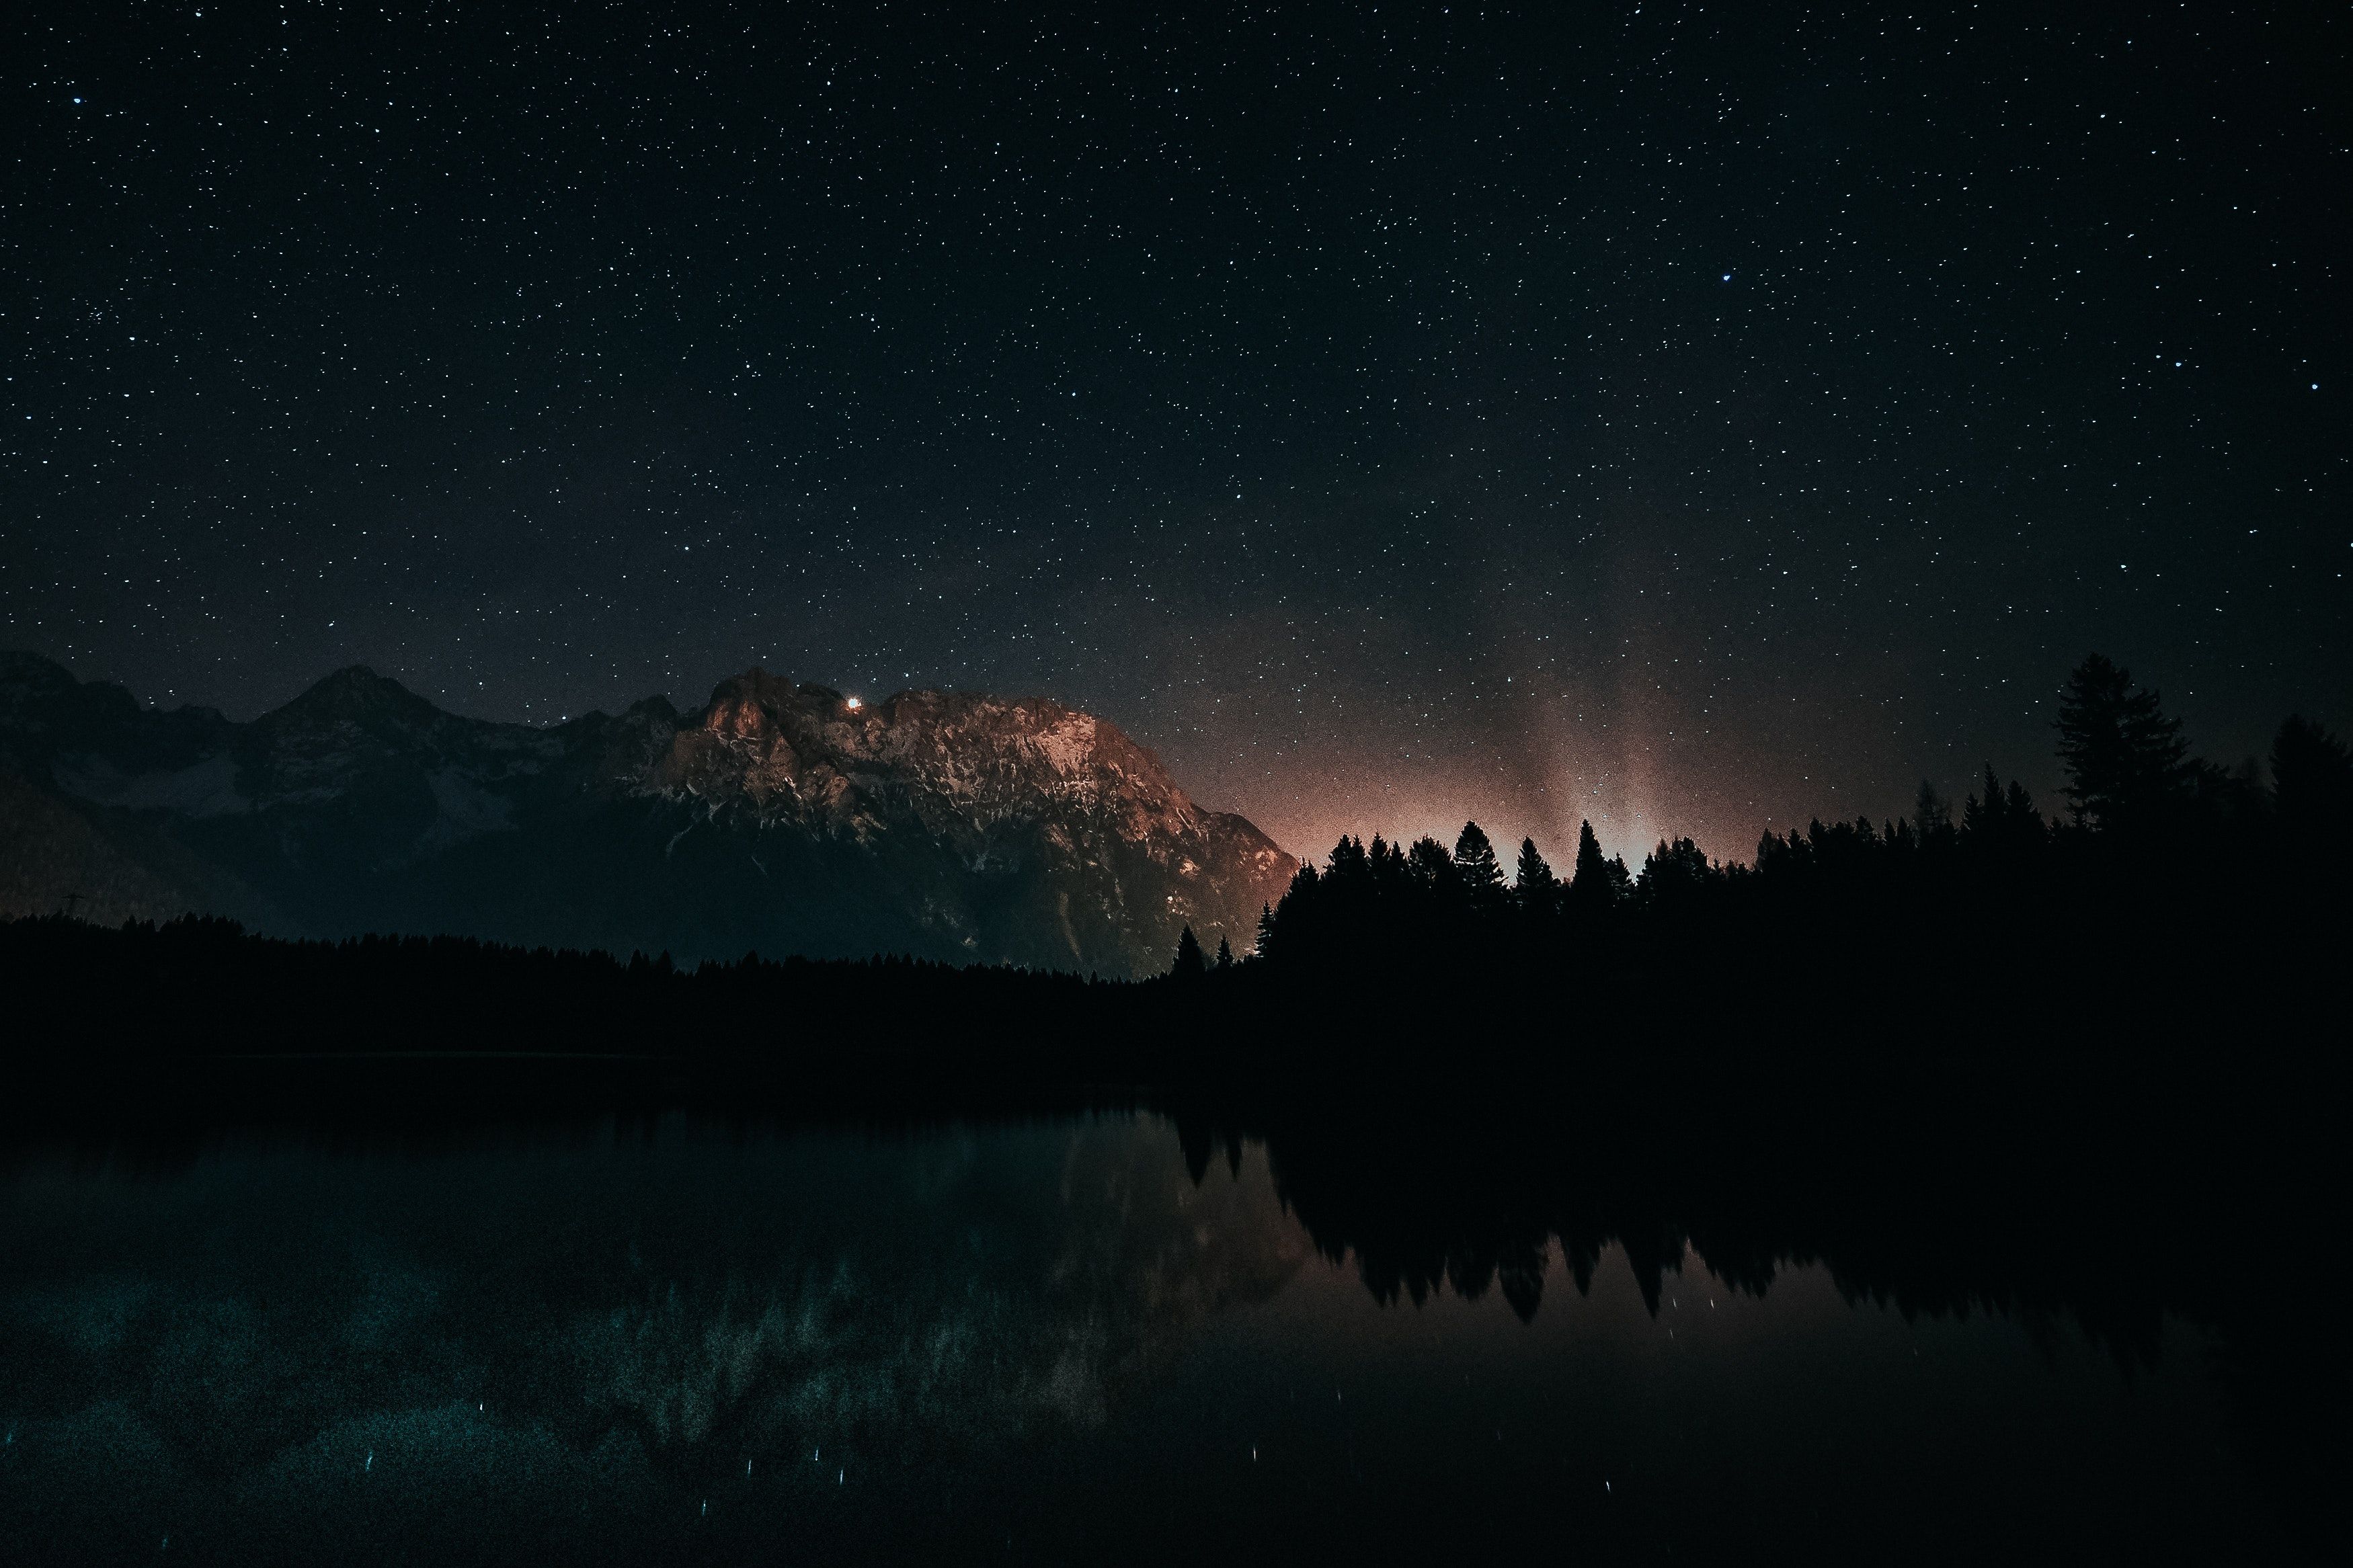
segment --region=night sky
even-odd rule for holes
[[[2160,689],[2207,755],[2235,762],[2290,710],[2353,721],[2348,370],[2353,100],[2344,6],[1777,8],[1756,5],[1095,7],[1054,16],[987,5],[372,6],[41,5],[0,26],[0,638],[155,698],[254,716],[336,667],[362,661],[461,712],[541,722],[666,691],[685,706],[752,663],[870,697],[922,685],[1050,695],[1109,717],[1157,751],[1193,794],[1315,854],[1341,831],[1532,833],[1563,863],[1580,816],[1630,856],[1664,831],[1746,859],[1765,825],[1905,809],[1922,775],[1957,793],[1986,759],[2053,805],[2051,714],[2067,668],[2096,647]]]

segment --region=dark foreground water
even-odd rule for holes
[[[1151,1115],[905,1132],[730,1131],[681,1119],[339,1144],[287,1132],[215,1137],[179,1156],[18,1150],[0,1177],[0,1558],[9,1562],[685,1562],[1289,1560],[1449,1555],[1852,1561],[2263,1559],[2289,1545],[2296,1500],[2266,1484],[2216,1334],[2159,1311],[2134,1335],[2087,1334],[2066,1309],[1909,1312],[1804,1257],[1710,1260],[1704,1247],[1554,1235],[1405,1270],[1302,1226],[1301,1182],[1346,1210],[1347,1171],[1285,1172],[1261,1143],[1219,1144],[1198,1184],[1174,1124]]]

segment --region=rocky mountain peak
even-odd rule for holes
[[[835,689],[812,684],[797,684],[756,667],[718,683],[705,707],[687,722],[722,742],[770,748],[820,734],[829,723],[851,724],[870,717],[864,707],[851,708],[848,698]]]
[[[913,804],[986,826],[1010,818],[1037,817],[1049,806],[1113,812],[1128,837],[1198,831],[1202,815],[1154,755],[1110,723],[1046,699],[1005,700],[982,694],[920,689],[901,692],[870,707],[828,687],[790,682],[756,668],[720,683],[702,712],[681,727],[649,782],[653,788],[689,794],[719,807],[742,801],[761,813],[827,819],[854,830],[862,819],[894,805]]]
[[[853,957],[881,951],[1123,973],[1165,967],[1181,926],[1246,947],[1260,904],[1279,897],[1297,864],[1242,818],[1198,807],[1154,755],[1108,721],[1050,700],[914,689],[870,704],[755,668],[721,681],[700,710],[681,715],[661,698],[545,729],[453,715],[363,665],[341,669],[253,723],[237,724],[208,710],[145,710],[120,688],[83,684],[43,660],[0,660],[0,760],[15,757],[26,783],[140,862],[171,860],[174,887],[247,889],[273,905],[284,928],[308,934],[438,930],[530,942],[730,957],[758,950]],[[212,892],[189,891],[189,908],[226,907]]]
[[[0,704],[10,710],[46,701],[55,701],[74,692],[79,684],[70,671],[53,661],[27,652],[0,650]]]
[[[324,677],[289,702],[265,715],[259,722],[282,729],[353,725],[373,731],[392,727],[427,729],[443,716],[440,710],[394,679],[380,675],[364,665],[352,665]]]
[[[0,756],[43,772],[61,755],[80,752],[126,760],[160,743],[179,747],[224,722],[215,710],[190,707],[165,713],[143,708],[127,689],[109,681],[80,682],[64,666],[26,652],[0,652]]]

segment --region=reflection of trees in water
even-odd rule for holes
[[[2011,1314],[2040,1332],[2068,1318],[2126,1363],[2154,1360],[2166,1311],[2211,1319],[2211,1296],[2189,1287],[2206,1272],[2184,1264],[2172,1211],[2054,1184],[1978,1180],[1962,1195],[1947,1184],[1883,1165],[1859,1182],[1842,1161],[1766,1163],[1750,1149],[1662,1151],[1656,1141],[1541,1133],[1525,1116],[1503,1116],[1473,1125],[1321,1114],[1286,1116],[1250,1131],[1264,1138],[1278,1195],[1327,1259],[1354,1263],[1376,1300],[1419,1303],[1441,1289],[1475,1300],[1494,1288],[1524,1321],[1538,1311],[1556,1241],[1577,1294],[1587,1295],[1606,1250],[1620,1248],[1651,1313],[1659,1312],[1666,1279],[1693,1260],[1730,1289],[1762,1298],[1783,1269],[1820,1264],[1849,1301],[1873,1300],[1911,1315]],[[1240,1131],[1185,1116],[1179,1135],[1193,1147],[1241,1137]]]
[[[2274,1116],[2241,1121],[2219,1098],[2194,1105],[2116,1095],[2107,1115],[2023,1110],[2005,1090],[1986,1100],[1953,1093],[1909,1121],[1863,1116],[1820,1081],[1775,1096],[1684,1091],[1663,1114],[1653,1097],[1597,1098],[1544,1079],[1521,1095],[1330,1103],[1307,1094],[1248,1111],[1177,1110],[1178,1138],[1197,1180],[1212,1148],[1262,1138],[1278,1197],[1328,1259],[1350,1259],[1376,1300],[1419,1303],[1442,1289],[1473,1300],[1495,1287],[1524,1321],[1540,1310],[1554,1242],[1582,1297],[1610,1245],[1620,1247],[1654,1317],[1667,1279],[1694,1259],[1727,1288],[1762,1298],[1784,1269],[1821,1266],[1848,1302],[1889,1305],[1907,1317],[2002,1314],[2049,1344],[2071,1323],[2129,1372],[2156,1365],[2168,1315],[2210,1333],[2250,1468],[2283,1492],[2317,1498],[2344,1442],[2332,1424],[2348,1392],[2346,1354],[2325,1325],[2338,1291],[2327,1261],[2306,1263],[2312,1236],[2332,1234],[2341,1201],[2332,1142]],[[1620,1125],[1578,1124],[1559,1104],[1611,1105]]]

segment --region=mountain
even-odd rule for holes
[[[264,931],[329,937],[374,931],[459,933],[518,943],[670,952],[683,961],[744,953],[860,956],[881,952],[1130,975],[1165,968],[1181,926],[1247,949],[1261,905],[1280,897],[1297,864],[1244,818],[1196,806],[1154,755],[1106,721],[1048,700],[910,690],[871,706],[754,669],[722,682],[702,710],[682,714],[660,697],[546,729],[462,718],[359,666],[333,673],[286,705],[244,724],[207,709],[146,710],[119,685],[87,683],[34,655],[0,653],[0,915],[68,908],[105,922],[195,910],[229,913]]]

